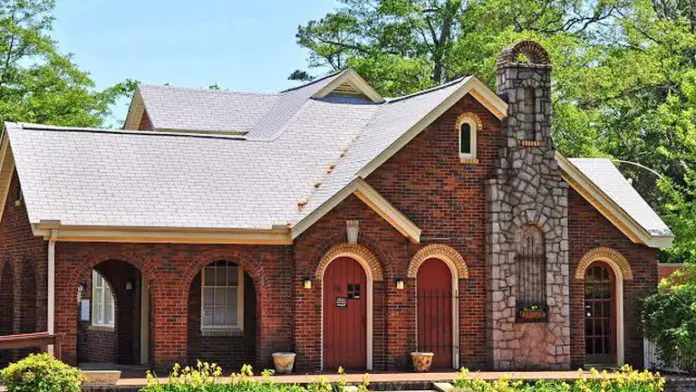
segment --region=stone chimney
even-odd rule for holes
[[[508,104],[507,118],[503,121],[503,138],[496,163],[494,178],[488,180],[486,186],[487,208],[488,309],[490,360],[495,369],[570,369],[569,288],[568,240],[567,227],[567,184],[562,180],[551,135],[551,63],[548,53],[540,44],[532,41],[523,41],[504,50],[497,60],[497,92]]]

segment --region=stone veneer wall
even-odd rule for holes
[[[568,369],[570,364],[568,233],[568,185],[562,180],[550,134],[551,114],[550,86],[551,66],[544,48],[533,42],[521,42],[502,53],[497,64],[497,91],[508,103],[508,116],[503,126],[503,144],[500,148],[494,178],[487,181],[486,192],[488,210],[487,231],[489,335],[488,339],[490,360],[495,369]],[[548,318],[547,322],[521,323],[516,321],[518,288],[516,255],[519,248],[520,232],[528,226],[534,226],[543,233],[546,259],[546,303],[548,307]],[[530,116],[529,97],[524,95],[530,91],[534,91],[533,114]],[[525,54],[530,63],[518,63],[518,54]],[[531,127],[534,131],[532,141],[528,133]]]

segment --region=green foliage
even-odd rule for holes
[[[342,376],[340,381],[336,383],[330,383],[323,377],[305,386],[293,384],[278,383],[272,379],[273,371],[266,370],[261,373],[261,379],[253,378],[252,366],[244,365],[239,373],[234,373],[230,376],[229,381],[222,381],[222,369],[215,363],[211,364],[198,361],[196,368],[186,367],[182,369],[177,363],[169,376],[168,382],[163,383],[153,374],[148,372],[148,384],[140,392],[333,392],[339,390],[343,386],[347,385],[342,369],[338,370]],[[357,387],[360,392],[366,392],[369,381],[367,374],[362,384]]]
[[[677,271],[661,282],[659,292],[644,299],[642,305],[641,322],[646,337],[657,345],[658,352],[665,365],[678,367],[691,373],[696,373],[696,266],[691,265]]]
[[[336,70],[349,66],[354,68],[385,96],[406,94],[465,75],[474,74],[490,86],[495,86],[495,60],[504,47],[524,39],[538,40],[549,51],[554,65],[553,124],[554,139],[559,151],[569,156],[608,157],[627,162],[618,167],[633,181],[634,186],[670,225],[677,236],[674,249],[661,254],[662,262],[696,262],[696,174],[696,104],[694,74],[696,70],[696,20],[691,3],[679,1],[629,0],[341,0],[342,6],[322,19],[309,21],[298,29],[297,43],[310,51],[309,68]],[[656,176],[639,165],[655,170]]]
[[[520,391],[529,392],[659,392],[664,390],[664,380],[657,374],[646,371],[640,372],[636,371],[625,365],[620,371],[613,373],[604,372],[600,373],[593,369],[590,376],[579,375],[578,379],[573,381],[555,380],[543,380],[528,382],[504,377],[491,381],[486,381],[470,375],[467,369],[462,369],[454,381],[455,389],[470,392],[516,392]]]
[[[33,354],[16,363],[11,364],[1,372],[4,383],[9,392],[79,392],[83,377],[77,369],[63,363],[47,353],[41,354]]]
[[[57,44],[50,36],[53,19],[51,14],[55,5],[54,0],[0,0],[0,121],[20,121],[73,126],[102,126],[105,119],[111,114],[110,107],[121,97],[129,96],[135,88],[135,81],[128,80],[101,91],[95,90],[95,85],[88,73],[81,70],[73,63],[70,55],[64,55],[58,52]]]

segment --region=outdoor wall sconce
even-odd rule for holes
[[[133,280],[127,280],[126,283],[125,287],[127,291],[129,291],[133,290],[134,286],[134,284]]]
[[[86,282],[85,284],[84,282],[80,284],[78,288],[79,293],[81,293],[85,291],[87,287]]]
[[[359,221],[357,220],[347,220],[346,222],[347,238],[349,244],[357,244],[357,242],[359,231]]]
[[[399,290],[403,290],[405,286],[405,283],[403,279],[396,279],[396,289]]]
[[[303,279],[303,288],[306,289],[311,289],[312,287],[312,281],[310,277],[309,276],[305,276],[301,279]]]

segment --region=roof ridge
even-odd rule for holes
[[[385,98],[386,103],[392,103],[404,100],[405,99],[412,98],[421,95],[436,91],[454,85],[463,81],[470,78],[473,75],[466,75],[468,76],[463,76],[437,86],[433,87],[410,94],[402,96],[397,97]]]
[[[300,89],[301,88],[306,87],[326,79],[340,74],[348,70],[350,68],[346,68],[344,69],[335,71],[320,77],[299,85],[286,89],[280,91],[279,93],[281,94],[289,92]]]
[[[83,127],[69,127],[27,123],[15,123],[21,130],[34,131],[61,132],[86,133],[123,135],[144,136],[161,136],[180,137],[203,138],[246,141],[245,137],[241,135],[230,135],[211,132],[209,134],[185,132],[172,132],[150,131],[129,130],[115,129],[106,129]]]
[[[220,94],[243,95],[252,95],[263,96],[276,97],[280,95],[280,93],[274,92],[264,92],[242,91],[238,91],[226,89],[215,90],[213,89],[198,87],[184,87],[168,85],[163,85],[144,83],[139,83],[138,87],[144,86],[145,87],[151,87],[167,89],[174,89],[190,91],[196,91],[203,92]]]

